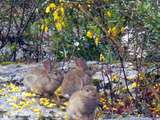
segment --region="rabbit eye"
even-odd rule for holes
[[[89,89],[86,89],[87,92],[89,92]]]
[[[57,72],[54,72],[55,75],[57,75]]]

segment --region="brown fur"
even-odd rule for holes
[[[91,76],[86,72],[88,69],[88,68],[85,61],[82,59],[79,58],[75,60],[76,64],[76,68],[71,70],[67,73],[64,75],[64,79],[61,86],[62,86],[62,95],[66,97],[66,95],[69,97],[76,91],[78,90],[85,85],[93,84],[92,83]]]
[[[42,95],[46,97],[54,95],[54,91],[61,85],[63,79],[63,75],[59,72],[54,69],[51,69],[51,64],[43,63],[44,67],[39,67],[39,66],[31,68],[31,71],[24,76],[24,83],[23,81],[24,85],[28,88],[27,89],[32,91],[38,94]]]
[[[70,98],[68,108],[67,106],[67,111],[70,118],[71,119],[75,120],[78,117],[79,120],[94,120],[94,116],[95,110],[98,104],[98,94],[95,87],[91,85],[86,85],[88,86],[83,86],[85,87],[78,91],[74,92]]]

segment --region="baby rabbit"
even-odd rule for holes
[[[52,65],[50,60],[47,60],[43,62],[43,67],[35,67],[31,68],[31,71],[24,76],[24,82],[23,80],[24,85],[28,88],[27,89],[32,91],[36,93],[44,96],[47,97],[54,95],[54,91],[61,85],[63,78],[63,77],[62,73],[59,72],[52,68],[54,67],[53,63]]]
[[[72,94],[73,93],[81,88],[82,86],[92,84],[91,76],[86,72],[88,69],[86,62],[82,59],[81,58],[77,58],[75,61],[76,65],[75,69],[73,69],[68,72],[64,75],[64,78],[61,86],[62,88],[62,96],[67,97],[65,98],[69,98]]]
[[[75,119],[82,120],[94,120],[95,114],[95,110],[98,105],[98,99],[99,97],[95,87],[91,85],[87,85],[85,86],[81,89],[72,94],[72,95],[69,100],[69,103],[67,108],[67,112],[69,119],[70,120],[77,120]]]

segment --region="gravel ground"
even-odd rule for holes
[[[25,92],[25,88],[21,87],[20,89],[21,91],[13,93],[8,94],[7,91],[3,96],[0,92],[0,120],[39,120],[39,116],[38,116],[30,109],[26,109],[26,108],[19,111],[17,109],[13,109],[9,103],[11,103],[12,99],[13,96],[17,96],[20,100],[22,97],[22,93]],[[1,83],[10,81],[15,80],[19,82],[21,82],[23,79],[23,74],[25,74],[25,72],[29,70],[30,67],[32,67],[32,65],[28,66],[29,65],[15,65],[1,66],[0,64],[0,81]],[[54,109],[49,109],[42,106],[37,103],[36,103],[32,105],[32,108],[36,108],[40,109],[43,113],[43,115],[41,115],[41,119],[44,120],[64,120],[65,116],[65,111],[61,109],[55,107]],[[107,119],[107,117],[103,118],[99,118],[99,120],[160,120],[160,119],[156,119],[150,118],[140,117],[130,116],[125,118]],[[129,65],[129,63],[127,67],[126,65],[127,76],[131,78],[133,78],[136,76],[137,72],[134,70],[132,70],[133,66],[128,67]],[[98,72],[94,76],[95,79],[103,79],[101,74],[102,73]],[[114,70],[114,71],[118,71],[120,69],[118,69],[114,66],[119,66],[117,65],[112,66],[115,67]],[[105,76],[106,81],[108,81],[106,77]],[[4,87],[0,87],[0,91],[2,88]]]

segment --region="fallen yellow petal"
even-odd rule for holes
[[[42,111],[40,109],[36,108],[31,110],[36,113],[40,113]]]
[[[49,104],[45,107],[49,108],[52,108],[56,106],[56,104],[52,103]]]
[[[66,110],[66,107],[64,106],[60,106],[61,111],[62,110]]]
[[[64,105],[67,106],[68,106],[69,102],[64,102]]]

